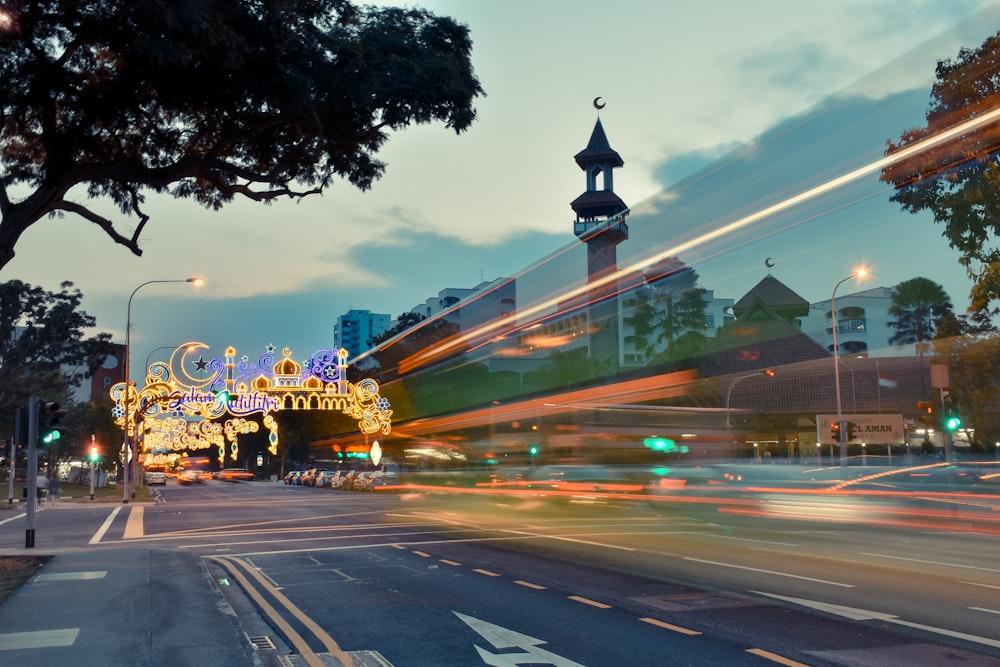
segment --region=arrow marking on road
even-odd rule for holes
[[[496,667],[513,667],[524,664],[549,664],[558,667],[585,667],[581,664],[540,648],[539,646],[548,642],[504,627],[487,622],[480,619],[453,611],[455,615],[496,649],[520,648],[523,652],[500,654],[493,653],[477,645],[475,647],[484,663]]]
[[[1000,641],[941,628],[905,621],[894,615],[881,612],[872,611],[806,599],[786,596],[757,591],[750,591],[757,594],[777,599],[848,618],[855,621],[878,620],[947,636],[989,646],[1000,648]]]

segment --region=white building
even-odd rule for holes
[[[889,313],[894,292],[893,288],[878,287],[836,297],[837,319],[837,341],[840,355],[895,356],[911,356],[917,354],[916,344],[897,346],[890,345],[889,340],[897,331],[888,324],[893,318]],[[831,304],[830,299],[810,304],[808,316],[800,319],[799,324],[802,331],[833,353],[833,334]]]

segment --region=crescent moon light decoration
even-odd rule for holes
[[[603,109],[606,105],[606,103],[602,102],[602,97],[599,96],[593,99],[593,105],[595,109],[599,110]]]

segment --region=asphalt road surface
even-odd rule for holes
[[[209,482],[182,487],[171,479],[157,503],[45,505],[36,515],[36,552],[156,546],[189,550],[207,559],[251,636],[260,638],[263,663],[289,664],[289,656],[312,653],[361,664],[405,667],[540,664],[562,665],[891,665],[1000,665],[1000,566],[996,566],[995,500],[978,500],[971,514],[933,499],[837,499],[772,491],[650,500],[580,495],[570,497],[532,494],[357,493],[262,483]],[[0,516],[0,550],[24,553],[24,525],[16,509]]]

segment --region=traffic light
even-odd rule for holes
[[[959,429],[962,425],[962,421],[959,412],[957,402],[950,396],[946,396],[944,403],[944,414],[942,424],[946,431],[953,432]]]
[[[95,463],[100,460],[100,455],[99,446],[92,444],[89,448],[88,456],[88,460]]]
[[[935,426],[935,409],[934,402],[930,401],[921,401],[917,403],[918,413],[918,420],[923,424],[930,427]]]
[[[841,442],[841,433],[840,422],[830,422],[830,434],[833,442]]]
[[[846,438],[849,442],[854,440],[857,425],[853,422],[849,421],[846,424]]]
[[[944,419],[944,428],[950,432],[953,432],[960,428],[962,424],[961,418],[956,414],[952,414],[950,415],[946,415]]]
[[[59,440],[61,436],[61,432],[57,425],[59,424],[61,417],[66,415],[66,410],[61,408],[58,403],[52,402],[46,402],[42,404],[39,414],[39,440],[42,445],[49,445]]]

